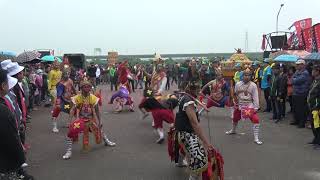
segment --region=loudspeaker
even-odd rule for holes
[[[283,49],[281,48],[286,47],[288,46],[287,43],[287,37],[286,35],[282,35],[280,36],[271,36],[271,41],[272,49]]]
[[[265,51],[264,50],[263,55],[264,60],[265,58],[269,58],[269,56],[271,52],[272,51]]]

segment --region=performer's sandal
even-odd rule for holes
[[[160,138],[155,142],[158,144],[162,144],[164,142],[164,138]]]
[[[181,162],[179,162],[174,165],[177,167],[187,167],[188,165],[187,161],[185,159]]]
[[[107,146],[113,147],[116,146],[116,143],[113,142],[108,139],[109,138],[104,137],[104,145]]]
[[[57,133],[59,132],[59,129],[55,127],[52,129],[52,132]]]
[[[67,151],[65,155],[64,154],[63,159],[65,159],[66,160],[71,158],[72,154],[72,152],[71,151]]]
[[[230,135],[236,134],[237,133],[233,130],[228,130],[230,131],[225,132],[225,134]]]

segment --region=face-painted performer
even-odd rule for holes
[[[60,131],[59,130],[57,126],[57,118],[58,118],[61,111],[69,114],[72,107],[71,97],[73,97],[76,93],[73,82],[69,77],[70,77],[70,70],[69,72],[68,68],[64,68],[63,73],[62,71],[62,76],[61,80],[57,85],[56,90],[57,88],[57,97],[55,105],[53,108],[52,115],[52,119],[53,127],[52,131],[55,133],[57,133]]]
[[[103,132],[102,127],[98,105],[99,98],[92,94],[91,95],[92,88],[92,84],[88,81],[82,81],[80,86],[81,88],[81,94],[75,96],[71,98],[73,105],[76,117],[76,119],[71,123],[69,127],[69,131],[67,137],[67,149],[66,153],[63,157],[63,159],[67,159],[71,158],[72,152],[72,143],[78,140],[79,133],[83,133],[83,150],[88,152],[89,148],[89,132],[92,132],[94,134],[96,143],[100,144],[103,139],[106,146],[115,146],[115,143],[111,142],[107,137],[105,133]]]
[[[167,97],[163,99],[156,99],[153,93],[155,93],[150,89],[145,89],[144,93],[144,97],[142,101],[139,106],[139,108],[144,115],[144,118],[147,114],[147,112],[151,112],[153,117],[154,121],[153,127],[156,129],[158,134],[159,134],[159,138],[156,142],[156,143],[161,144],[164,140],[164,136],[163,123],[164,121],[168,123],[170,128],[174,128],[174,114],[173,110],[177,105],[178,101],[174,95],[170,95]]]
[[[235,134],[238,123],[241,119],[249,119],[252,121],[253,125],[254,142],[259,145],[263,144],[262,143],[259,139],[259,126],[260,128],[258,113],[257,115],[257,111],[259,108],[259,102],[258,91],[257,87],[255,83],[251,81],[252,77],[252,73],[250,69],[246,69],[243,73],[243,80],[239,82],[235,85],[235,106],[232,121],[233,126],[231,130],[226,132],[227,135]]]
[[[175,142],[174,149],[171,155],[171,161],[173,158],[179,167],[185,165],[184,159],[186,154],[188,161],[188,165],[190,169],[190,173],[189,180],[198,180],[202,175],[202,179],[219,179],[223,178],[223,160],[221,155],[216,151],[214,149],[205,135],[200,125],[200,121],[198,113],[198,106],[200,103],[200,101],[196,99],[200,90],[200,84],[196,81],[191,81],[186,85],[185,92],[179,99],[178,110],[176,115],[175,128],[175,135],[172,135],[174,138],[173,142]],[[170,148],[169,150],[169,156],[170,154]]]
[[[160,55],[158,54],[155,55],[154,64],[154,68],[152,74],[149,74],[149,73],[145,71],[146,76],[151,79],[151,83],[149,89],[151,89],[154,93],[154,95],[159,97],[159,99],[165,90],[167,79],[165,71],[163,64],[163,61]]]
[[[129,109],[132,113],[134,110],[134,106],[132,98],[130,96],[131,89],[130,88],[129,82],[129,78],[133,78],[133,75],[132,75],[127,67],[128,62],[126,61],[119,65],[118,70],[118,80],[120,84],[119,86],[119,90],[114,94],[112,96],[110,100],[109,104],[113,104],[114,100],[116,103],[116,111],[114,112],[121,112],[123,109],[124,105],[128,105],[129,107]]]
[[[224,79],[221,71],[217,71],[216,74],[216,79],[209,82],[201,89],[201,93],[203,93],[206,88],[210,87],[210,96],[208,97],[207,104],[207,108],[213,107],[224,107],[227,105],[229,105],[229,98],[230,88],[228,84]],[[202,108],[199,113],[203,112],[203,108]]]

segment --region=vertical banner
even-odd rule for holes
[[[267,35],[263,34],[263,38],[261,48],[263,50],[267,49],[266,48],[266,36]]]
[[[304,19],[294,22],[292,26],[289,29],[293,26],[295,27],[297,34],[296,32],[299,42],[299,46],[303,46],[304,42],[303,43],[302,32],[303,30],[308,28],[312,27],[312,18],[307,18],[305,19]]]
[[[306,51],[310,52],[311,53],[313,49],[313,28],[311,27],[305,29],[303,29],[302,32],[303,43]]]
[[[320,52],[320,23],[317,24],[313,26],[314,36],[314,40],[316,48],[315,48],[317,52]]]

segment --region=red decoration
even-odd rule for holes
[[[302,36],[301,34],[303,30],[308,28],[312,27],[312,18],[308,18],[304,19],[297,21],[294,23],[292,23],[294,24],[290,27],[295,26],[296,32],[299,42],[299,46],[302,46],[303,45],[303,41]]]
[[[318,52],[320,52],[320,23],[319,23],[315,25],[314,24],[313,28],[315,40],[317,47],[316,47]]]
[[[78,119],[73,122],[69,125],[69,129],[68,136],[70,138],[74,140],[72,141],[77,141],[78,139],[78,135],[84,131],[84,127],[85,127],[84,123],[84,119],[80,119],[82,118]]]
[[[313,38],[312,33],[312,27],[308,28],[307,28],[303,30],[302,31],[303,38],[304,42],[305,50],[309,52],[312,52],[312,42]]]
[[[262,50],[264,50],[266,49],[266,36],[264,33],[261,47]]]
[[[249,118],[249,119],[253,116],[254,112],[255,112],[253,108],[251,108],[245,107],[241,109],[241,112],[242,118]]]

